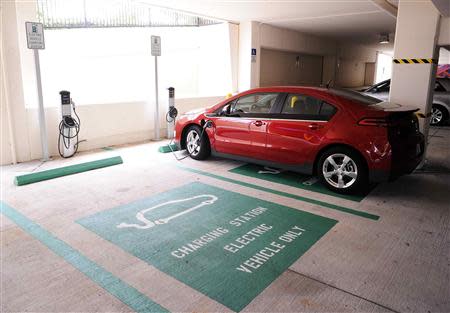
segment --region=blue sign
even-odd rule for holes
[[[256,54],[256,49],[254,48],[251,49],[251,54],[252,56],[256,56],[257,52]]]

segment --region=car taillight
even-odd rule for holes
[[[389,126],[389,122],[384,118],[362,118],[358,123],[358,125],[365,126],[374,126],[383,127],[387,127]]]

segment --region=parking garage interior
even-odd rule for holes
[[[125,0],[13,0],[0,2],[1,203],[1,308],[2,312],[443,312],[450,312],[450,2],[446,0],[275,1]],[[340,180],[334,189],[327,185],[323,154],[345,143],[322,148],[305,172],[258,156],[284,153],[292,162],[303,157],[301,149],[289,151],[287,132],[293,132],[293,123],[310,122],[302,140],[320,146],[313,133],[323,128],[332,133],[339,126],[326,127],[338,117],[347,123],[358,113],[329,104],[330,115],[321,119],[326,102],[312,118],[281,117],[285,106],[293,112],[302,91],[314,94],[357,95],[388,112],[400,108],[418,125],[414,136],[423,138],[423,145],[411,152],[418,161],[410,171],[382,181],[362,180],[363,192],[339,192]],[[255,91],[273,107],[259,112],[268,116],[250,136],[242,128],[222,130],[240,135],[232,140],[218,138],[219,118],[239,120],[230,110]],[[377,142],[378,134],[392,121],[367,119],[357,120],[362,131],[344,135],[356,138],[368,133],[363,143]],[[348,148],[335,151],[354,157],[354,176],[370,171],[363,152]],[[242,154],[220,153],[219,145],[241,144]],[[269,124],[283,119],[279,138],[270,133]],[[390,147],[373,144],[376,153],[390,159]],[[201,160],[195,154],[205,146],[212,155]],[[349,172],[343,168],[335,168],[333,176]],[[194,128],[201,139],[188,139]],[[243,157],[247,149],[255,158]],[[361,98],[350,98],[351,106]]]

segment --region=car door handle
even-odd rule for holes
[[[313,124],[309,124],[308,127],[309,129],[313,130],[317,130],[323,128],[323,125],[322,125],[315,123],[311,123]]]
[[[254,125],[259,127],[263,125],[265,125],[265,123],[259,120],[256,121],[252,123],[254,124]]]

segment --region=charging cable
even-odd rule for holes
[[[70,116],[64,116],[59,125],[58,149],[59,155],[64,158],[69,158],[73,156],[78,150],[78,146],[80,142],[78,138],[80,127],[81,122],[79,117],[76,112],[75,103],[71,102],[76,119]],[[62,144],[67,149],[69,149],[71,140],[75,140],[74,151],[71,155],[65,156],[62,150]],[[70,129],[75,129],[74,135],[70,135]],[[66,129],[69,129],[68,135],[64,134]]]
[[[178,111],[173,105],[166,114],[166,120],[168,123],[172,123],[175,125],[176,122],[176,118],[178,114]],[[174,138],[172,138],[169,143],[168,146],[176,160],[179,161],[186,159],[188,156],[189,158],[189,154],[179,158],[176,153],[176,151],[172,149],[172,145],[174,140]]]

